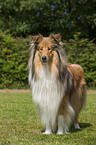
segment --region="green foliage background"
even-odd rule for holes
[[[85,77],[87,84],[88,87],[96,88],[96,44],[95,44],[91,42],[87,39],[82,38],[81,40],[80,36],[80,33],[79,32],[75,34],[74,35],[73,39],[69,39],[69,42],[65,41],[64,42],[64,49],[67,55],[68,61],[74,64],[78,64],[82,66],[84,70],[85,74]]]
[[[81,32],[81,36],[87,38],[85,37],[92,39],[96,36],[96,26],[96,0],[0,0],[0,29],[4,30],[8,30],[12,35],[17,36],[25,36],[28,34],[35,34],[40,33],[44,35],[48,35],[52,32],[57,33],[61,33],[64,38],[64,39],[68,39],[73,38],[74,33],[77,32]]]
[[[7,34],[6,35],[2,32],[0,30],[0,88],[11,88],[11,87],[15,88],[19,88],[26,87],[28,83],[27,78],[28,80],[28,72],[27,67],[29,55],[28,51],[29,49],[29,41],[31,41],[31,39],[29,37],[25,39],[23,38],[13,38],[11,35]]]
[[[11,35],[3,33],[4,32],[0,31],[0,88],[27,88],[28,86],[28,68],[27,70],[29,55],[29,49],[31,40],[31,36],[29,36],[25,38],[20,37],[18,38],[13,38]],[[83,68],[85,72],[85,76],[87,84],[87,86],[91,87],[95,87],[96,85],[96,45],[88,40],[89,39],[82,39],[78,37],[80,37],[80,33],[76,33],[73,39],[69,39],[69,42],[68,42],[64,40],[64,46],[63,46],[67,56],[68,60],[69,61],[67,62],[80,64]]]

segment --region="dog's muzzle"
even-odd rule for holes
[[[47,62],[47,58],[44,54],[41,59],[42,63],[46,63]]]

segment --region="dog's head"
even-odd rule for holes
[[[48,37],[43,37],[42,35],[32,36],[31,50],[31,54],[28,65],[29,67],[29,84],[31,80],[31,79],[37,76],[38,76],[39,73],[42,67],[45,68],[46,68],[47,65],[47,67],[50,71],[53,74],[58,77],[59,77],[60,80],[63,80],[64,78],[64,71],[66,71],[67,65],[67,61],[66,56],[64,50],[62,46],[61,38],[60,34],[55,34],[57,35],[52,34]]]
[[[57,35],[52,34],[48,37],[44,37],[41,35],[33,36],[33,44],[36,51],[38,51],[38,55],[40,60],[42,64],[45,64],[51,62],[53,55],[52,51],[53,52],[57,47],[58,49],[58,45],[60,45],[61,38],[60,34],[55,34]]]

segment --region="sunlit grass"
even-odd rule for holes
[[[87,100],[86,108],[83,109],[81,113],[79,119],[81,130],[77,130],[72,127],[74,126],[72,126],[69,134],[59,135],[54,134],[48,135],[43,135],[42,132],[44,129],[44,127],[39,118],[37,113],[36,106],[32,101],[32,98],[30,93],[0,93],[0,144],[3,145],[14,144],[12,145],[19,144],[51,144],[56,144],[73,145],[77,144],[82,145],[95,145],[96,141],[96,94],[93,95],[93,94],[88,95]]]

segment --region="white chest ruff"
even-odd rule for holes
[[[64,94],[64,90],[62,89],[64,89],[60,83],[60,82],[55,79],[49,71],[50,70],[46,67],[40,70],[39,77],[35,80],[33,79],[31,83],[32,83],[32,93],[34,102],[38,105],[40,110],[42,120],[45,124],[48,120],[49,121],[52,123],[50,124],[54,124],[54,122],[55,122],[58,111],[62,98]]]

